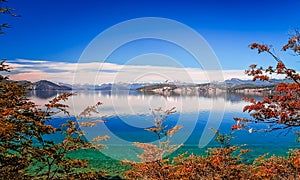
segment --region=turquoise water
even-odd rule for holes
[[[288,150],[292,148],[299,148],[299,143],[296,142],[296,135],[291,131],[286,130],[282,131],[276,131],[264,133],[261,132],[251,133],[245,130],[240,130],[238,131],[234,131],[232,135],[233,138],[230,143],[232,145],[245,145],[244,148],[248,148],[252,151],[248,155],[255,156],[262,155],[266,153],[285,156]],[[155,143],[158,137],[154,133],[144,130],[144,128],[138,128],[130,126],[122,121],[120,117],[108,117],[105,124],[98,124],[97,127],[89,128],[82,127],[86,134],[88,140],[91,135],[93,137],[97,135],[105,135],[109,133],[101,132],[104,125],[108,130],[109,128],[111,134],[127,142],[123,144],[118,144],[111,140],[101,143],[108,146],[107,153],[105,149],[106,156],[110,156],[110,152],[117,149],[121,149],[123,154],[127,153],[126,158],[130,157],[134,159],[138,154],[135,152],[130,153],[132,151],[137,151],[132,144],[135,142]],[[171,138],[171,144],[180,144],[183,143],[183,147],[177,150],[180,154],[186,151],[190,153],[199,154],[205,154],[208,147],[220,147],[221,145],[213,139],[209,143],[206,147],[199,148],[199,140],[206,124],[202,119],[199,119],[196,124],[192,132],[185,142],[178,140],[178,143]],[[223,121],[219,129],[220,133],[229,134],[231,131],[231,126],[236,122],[232,120],[233,121]],[[168,117],[166,125],[170,127],[174,126],[179,115],[175,114]],[[240,114],[233,114],[227,113],[224,117],[230,118],[235,117]],[[185,134],[185,127],[178,131],[177,135]],[[57,137],[52,137],[58,140],[64,138],[58,135],[57,135]],[[199,118],[207,117],[208,113],[204,113]],[[60,122],[64,118],[60,118],[55,120]],[[68,119],[76,120],[74,118],[65,118]],[[132,117],[128,116],[126,117],[130,118]]]
[[[236,123],[233,119],[235,117],[251,117],[246,113],[242,113],[242,108],[247,104],[239,99],[243,96],[233,94],[207,97],[195,96],[187,96],[167,97],[155,95],[143,95],[134,93],[126,94],[115,94],[99,92],[80,92],[66,103],[70,105],[71,116],[67,117],[62,115],[56,117],[50,122],[54,125],[57,126],[69,119],[81,122],[93,119],[103,119],[106,123],[99,123],[94,127],[80,127],[85,133],[86,140],[91,140],[97,136],[108,135],[111,137],[105,142],[102,143],[109,148],[99,151],[83,150],[78,152],[72,153],[71,156],[83,158],[90,160],[92,166],[101,169],[106,169],[113,174],[117,174],[125,170],[125,166],[120,165],[119,161],[127,159],[134,161],[138,161],[137,155],[142,152],[132,144],[135,142],[141,142],[157,144],[157,135],[144,129],[153,126],[153,120],[154,118],[150,110],[161,106],[163,110],[172,107],[176,107],[177,112],[168,116],[165,121],[166,128],[170,128],[176,125],[184,126],[171,138],[170,143],[175,145],[184,144],[169,156],[174,156],[185,152],[192,153],[199,155],[205,155],[208,147],[220,147],[220,144],[214,140],[214,135],[210,128],[218,129],[222,133],[230,134],[231,126]],[[250,133],[246,130],[234,131],[231,145],[246,145],[242,147],[252,150],[244,156],[244,161],[249,164],[257,157],[266,153],[285,156],[290,148],[299,148],[300,144],[296,142],[296,135],[292,132],[298,129],[289,130],[276,131],[265,133],[254,132]],[[80,119],[74,117],[78,114],[86,107],[94,104],[99,101],[104,104],[97,110],[101,113],[92,115],[89,119]],[[38,104],[44,104],[52,97],[44,98],[33,96],[30,98]],[[268,128],[263,124],[247,124],[255,129]],[[56,141],[64,139],[61,135],[57,134],[50,137]]]

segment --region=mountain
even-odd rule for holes
[[[268,81],[263,81],[259,80],[255,81],[249,80],[242,80],[237,78],[233,78],[229,80],[225,80],[223,83],[219,83],[219,87],[223,87],[221,89],[227,88],[226,89],[229,91],[233,91],[245,89],[261,89],[270,90],[274,89],[275,86],[280,83],[292,83],[292,80],[286,79],[271,79]]]
[[[233,78],[229,80],[225,80],[224,83],[227,84],[239,85],[244,84],[259,85],[266,85],[266,86],[274,84],[271,82],[266,81],[262,81],[256,80],[258,81],[246,80],[242,80],[237,78]]]
[[[73,89],[73,85],[65,83],[59,82],[58,85],[63,87],[67,87]]]
[[[225,80],[224,82],[225,84],[240,85],[248,84],[259,86],[268,86],[275,85],[281,83],[291,83],[292,81],[293,80],[283,79],[271,79],[268,81],[263,81],[259,80],[255,81],[251,80],[242,80],[237,78],[233,78],[229,80]]]
[[[123,83],[115,84],[110,83],[106,84],[103,84],[99,86],[97,86],[96,85],[95,90],[117,90],[115,89],[120,90],[135,90],[141,87],[143,87],[149,85],[149,83],[135,83],[131,84]]]
[[[222,82],[216,82],[201,84],[177,84],[171,83],[149,84],[151,85],[141,87],[136,89],[139,92],[155,94],[174,95],[184,95],[215,94],[228,93],[226,92],[234,93],[255,94],[259,94],[268,93],[272,92],[277,84],[282,83],[291,83],[291,80],[281,79],[272,79],[269,81],[262,81],[242,80],[237,78],[233,78]]]
[[[107,83],[99,85],[81,84],[72,84],[74,85],[63,83],[58,83],[59,86],[67,87],[72,89],[73,90],[99,90],[103,91],[108,90],[106,91],[115,90],[129,90],[133,91],[140,87],[146,86],[147,85],[151,85],[148,83],[135,83],[131,84],[127,83]]]
[[[162,84],[151,84],[149,85],[136,88],[137,91],[146,91],[144,92],[155,91],[161,89],[163,91],[168,91],[176,89],[179,86],[173,85],[175,84],[164,83]]]
[[[52,82],[45,80],[42,80],[35,82],[33,85],[32,89],[35,90],[49,91],[54,90],[72,90],[72,88],[70,87],[65,86],[61,85],[58,85]]]

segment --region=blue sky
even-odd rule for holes
[[[13,27],[7,30],[5,35],[0,36],[1,56],[15,62],[19,59],[32,60],[30,61],[40,60],[52,62],[76,63],[87,45],[100,33],[106,29],[118,23],[135,18],[150,17],[159,17],[172,19],[189,26],[200,34],[207,41],[214,51],[220,63],[223,70],[242,70],[247,68],[250,64],[255,63],[266,65],[274,63],[270,57],[258,54],[247,47],[251,42],[256,42],[274,45],[280,57],[284,59],[288,65],[300,70],[296,57],[284,55],[280,50],[280,46],[284,45],[290,32],[296,28],[300,28],[300,14],[297,10],[300,5],[300,0],[287,0],[283,1],[277,0],[246,0],[242,1],[234,0],[225,1],[217,0],[198,1],[154,0],[149,1],[141,0],[89,0],[85,1],[73,0],[44,0],[40,1],[34,0],[21,1],[17,0],[10,0],[7,5],[15,8],[17,13],[22,16],[18,19],[1,15],[1,22],[7,22]],[[171,56],[188,68],[197,68],[192,60],[188,60],[188,55],[181,54],[177,47],[166,45],[167,42],[154,42],[150,41],[137,41],[120,48],[110,58],[107,62],[122,65],[130,58],[143,53],[165,53]]]

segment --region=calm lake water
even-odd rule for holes
[[[151,113],[151,109],[159,108],[160,107],[165,110],[176,106],[177,112],[166,117],[166,126],[171,127],[175,125],[180,125],[184,127],[171,137],[171,144],[183,144],[183,146],[176,151],[175,154],[186,152],[197,154],[205,154],[208,147],[218,147],[221,145],[214,141],[214,135],[210,128],[218,129],[223,133],[230,133],[232,125],[236,123],[233,119],[235,117],[250,117],[247,113],[243,113],[242,110],[247,103],[240,99],[245,95],[237,94],[223,94],[216,96],[169,96],[140,94],[134,91],[78,91],[76,96],[74,96],[66,102],[70,107],[70,117],[60,114],[55,117],[52,122],[56,126],[67,119],[71,119],[83,122],[93,119],[101,119],[107,121],[104,123],[99,123],[94,127],[80,127],[85,133],[85,137],[90,140],[97,136],[106,135],[110,136],[107,142],[103,142],[108,148],[101,151],[107,157],[116,160],[138,160],[136,156],[142,152],[132,144],[138,142],[157,143],[157,136],[153,133],[147,131],[144,129],[153,126],[154,117]],[[289,149],[294,148],[299,148],[299,143],[296,142],[296,137],[293,132],[288,130],[263,133],[256,132],[250,133],[246,130],[240,130],[233,133],[234,138],[231,142],[232,145],[241,145],[246,144],[245,148],[249,148],[252,151],[246,155],[249,161],[255,157],[266,153],[286,156]],[[58,94],[57,92],[37,92],[31,93],[30,98],[39,105],[43,105]],[[88,106],[95,105],[97,101],[103,103],[98,110],[101,113],[94,115],[88,119],[76,119],[75,116],[79,114]],[[265,128],[268,126],[261,124],[248,124],[256,128]],[[94,155],[82,152],[81,156],[87,156],[90,158]],[[60,140],[62,136],[53,136],[54,139]],[[252,97],[259,98],[257,95]]]

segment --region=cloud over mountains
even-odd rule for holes
[[[187,68],[146,65],[123,65],[104,62],[104,63],[95,62],[81,63],[59,62],[40,60],[16,59],[7,62],[14,69],[10,74],[10,78],[16,80],[24,80],[37,81],[43,79],[49,80],[55,82],[61,82],[73,84],[88,84],[117,83],[122,82],[124,83],[153,82],[176,81],[192,83],[200,83],[212,81],[221,81],[232,78],[249,79],[244,73],[244,70],[225,70],[220,73],[213,70],[205,71],[207,70],[196,68]],[[218,74],[223,74],[223,77],[219,75],[214,76]]]

